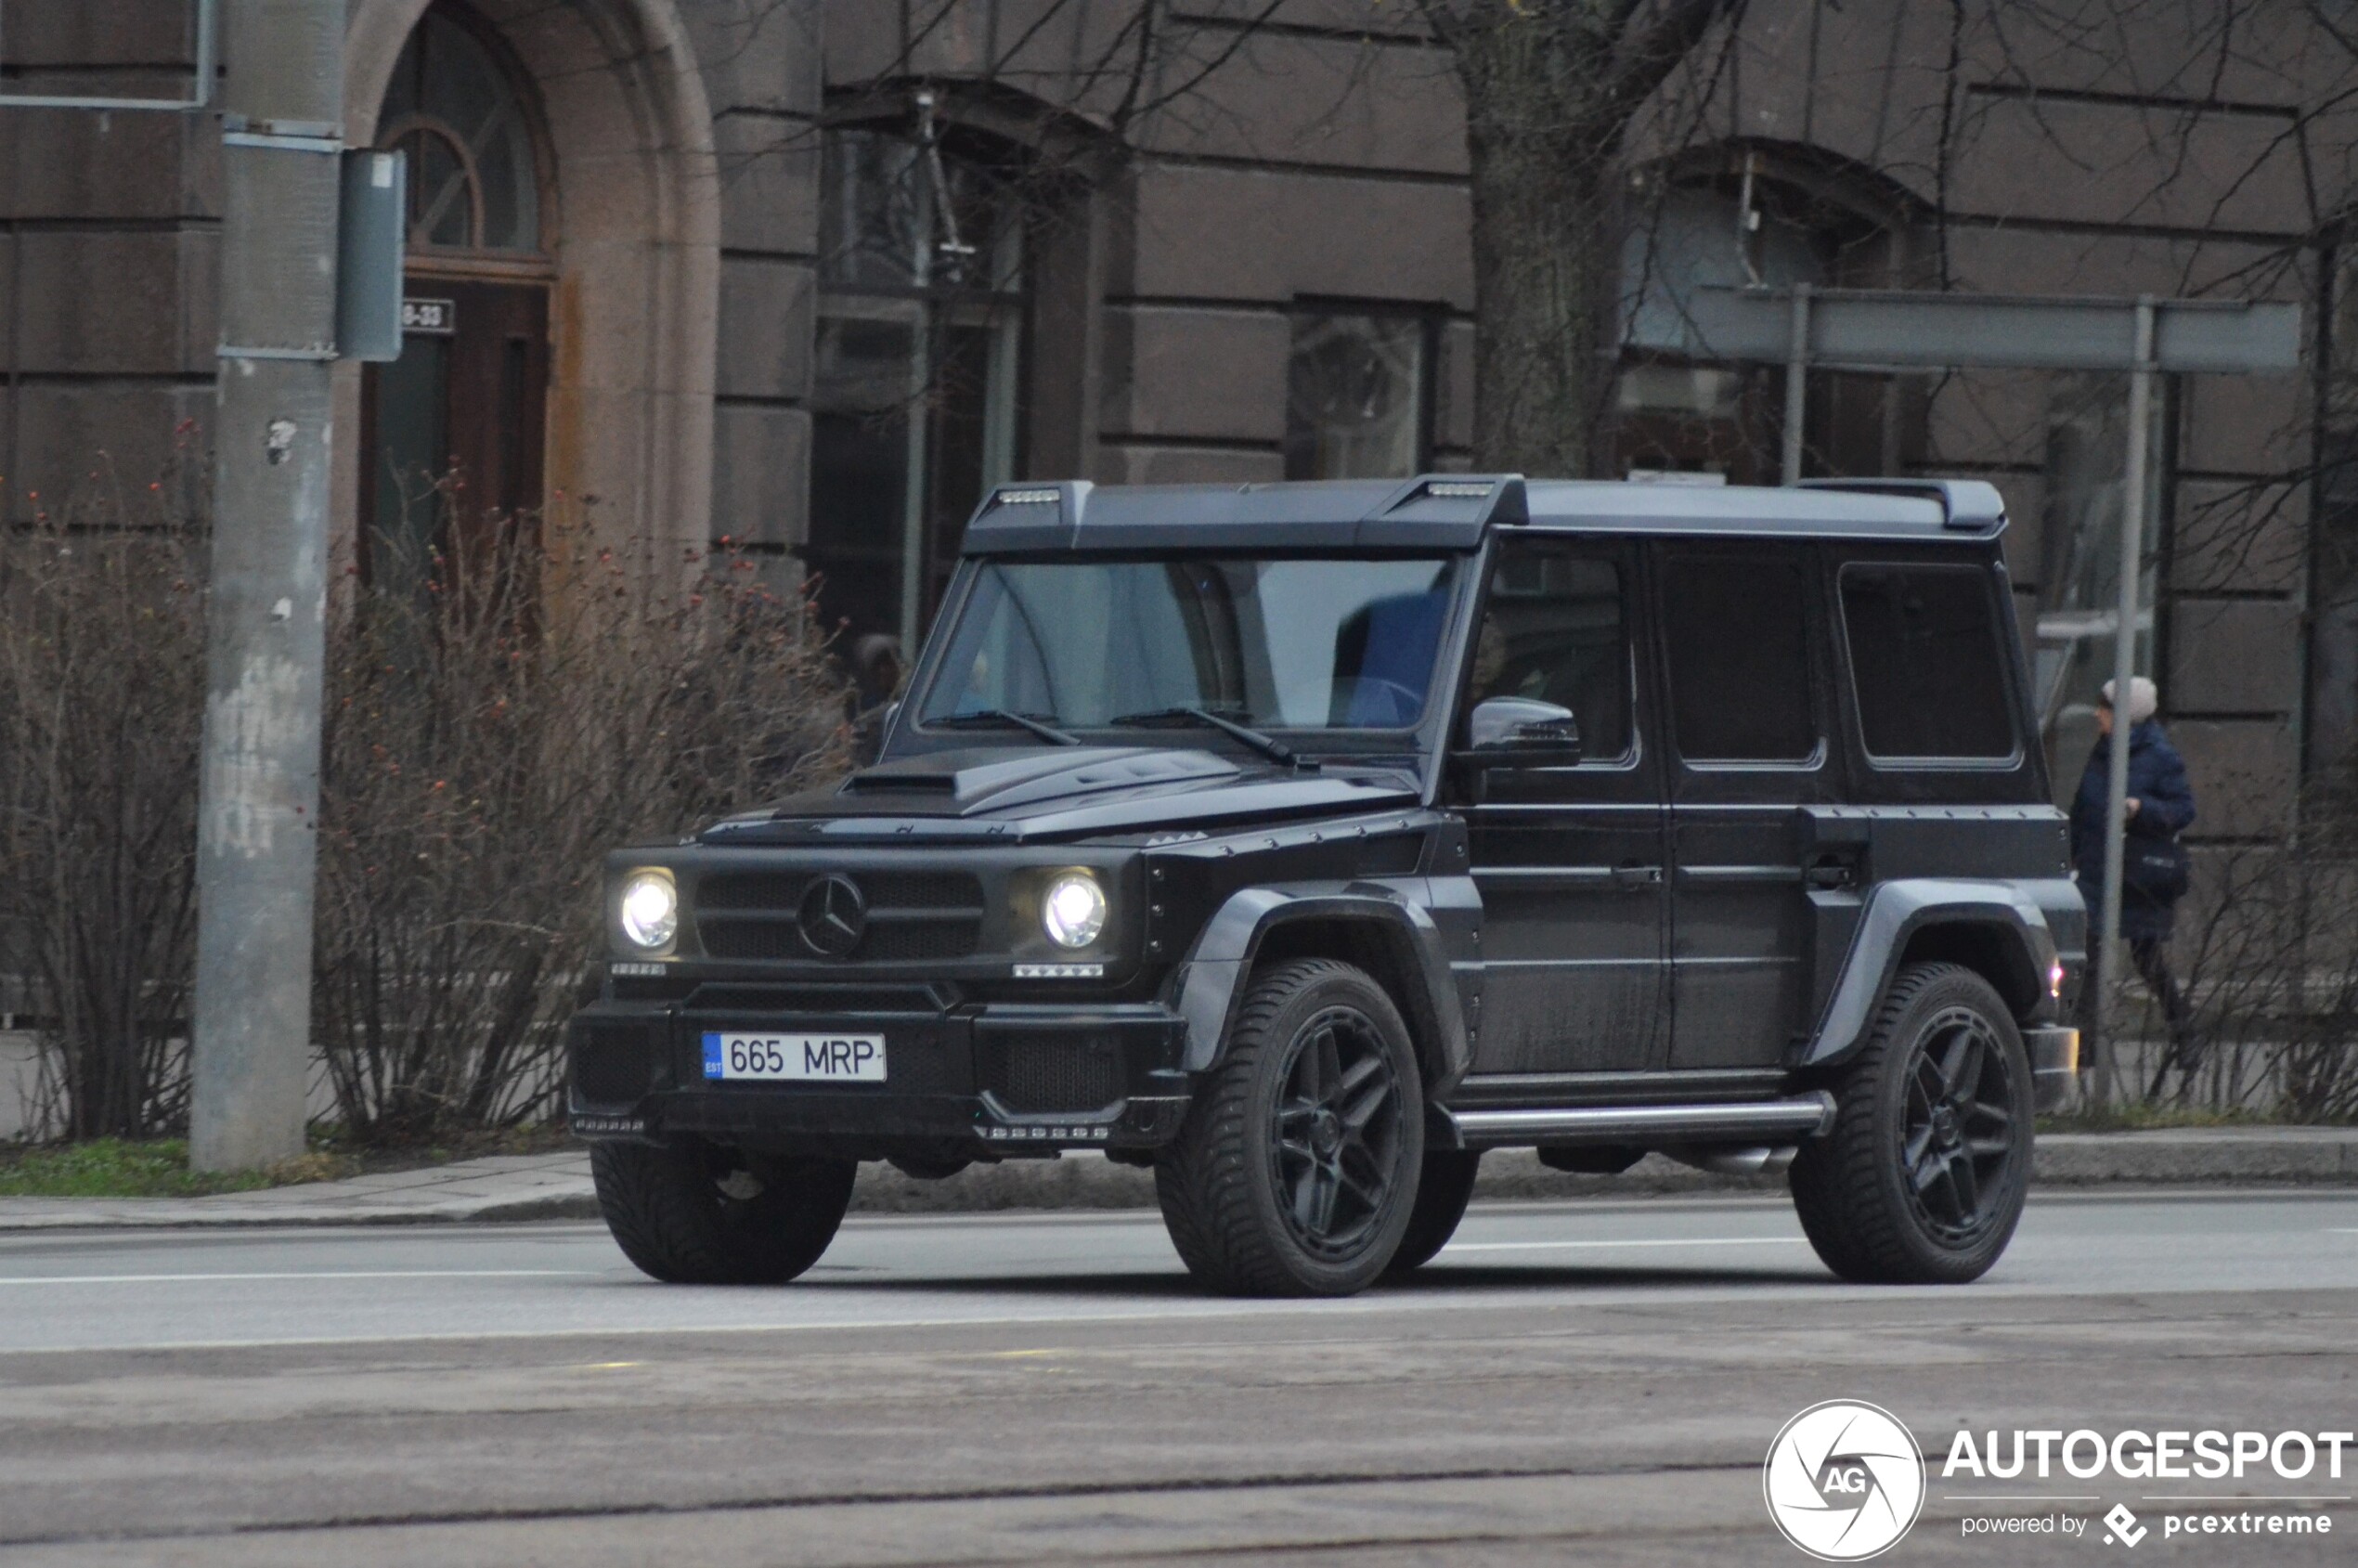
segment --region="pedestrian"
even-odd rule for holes
[[[2128,941],[2135,967],[2161,1004],[2171,1044],[2160,1072],[2173,1064],[2189,1076],[2199,1065],[2199,1047],[2192,1037],[2188,1006],[2169,965],[2175,901],[2186,891],[2189,862],[2177,836],[2196,819],[2196,807],[2183,759],[2157,719],[2157,690],[2151,679],[2132,677],[2128,706],[2130,734],[2120,936]],[[2101,928],[2116,682],[2106,681],[2096,712],[2099,737],[2086,766],[2070,810],[2070,837],[2077,879],[2088,908],[2092,954]],[[2081,992],[2083,1039],[2091,1038],[2098,1001],[2092,977]],[[2092,1055],[2082,1058],[2083,1070],[2094,1069]]]

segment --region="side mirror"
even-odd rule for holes
[[[1469,719],[1469,739],[1473,751],[1531,754],[1534,761],[1543,753],[1548,760],[1578,760],[1580,753],[1580,733],[1574,713],[1558,705],[1522,697],[1493,697],[1475,706]]]

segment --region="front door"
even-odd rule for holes
[[[1505,538],[1494,553],[1465,710],[1490,696],[1531,697],[1573,710],[1583,750],[1577,764],[1474,768],[1461,755],[1457,782],[1469,821],[1472,873],[1483,901],[1483,997],[1470,1090],[1530,1094],[1561,1074],[1655,1069],[1663,1057],[1663,961],[1665,938],[1665,820],[1648,708],[1643,644],[1631,635],[1639,598],[1637,552],[1619,544],[1523,534]]]
[[[1814,915],[1805,883],[1799,807],[1839,800],[1829,766],[1824,621],[1815,550],[1807,544],[1727,543],[1657,546],[1655,567],[1670,745],[1672,1068],[1773,1070],[1806,1021]]]
[[[549,354],[547,289],[540,285],[470,280],[425,275],[406,280],[404,351],[395,362],[371,367],[364,382],[363,565],[375,582],[423,581],[431,577],[433,551],[480,563],[488,559],[508,520],[540,508]]]

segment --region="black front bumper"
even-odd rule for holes
[[[1079,1148],[1152,1150],[1173,1138],[1185,1110],[1188,1081],[1179,1069],[1185,1029],[1177,1015],[1158,1004],[965,1004],[940,1008],[719,1012],[671,1005],[601,1002],[576,1015],[568,1037],[571,1126],[583,1138],[658,1141],[694,1134],[736,1146],[859,1158],[984,1159]],[[706,1034],[883,1036],[887,1075],[882,1082],[718,1080],[706,1077]]]

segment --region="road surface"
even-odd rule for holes
[[[2352,1479],[2232,1484],[1943,1482],[1938,1462],[1959,1428],[2339,1430],[2358,1424],[2358,1193],[2041,1195],[2001,1267],[1968,1289],[1874,1290],[1840,1285],[1820,1267],[1783,1202],[1748,1199],[1481,1208],[1418,1281],[1342,1302],[1234,1302],[1196,1293],[1150,1215],[856,1218],[805,1282],[772,1289],[667,1289],[637,1276],[595,1225],[32,1235],[0,1243],[0,1565],[1200,1562],[1804,1563],[1766,1517],[1760,1460],[1787,1418],[1830,1397],[1872,1400],[1904,1419],[1935,1460],[1924,1517],[1885,1562],[2083,1562],[2117,1554],[2095,1537],[1969,1537],[1965,1515],[2262,1509],[2330,1516],[2339,1534],[2245,1541],[2145,1536],[2136,1562],[2346,1563],[2358,1538]]]

